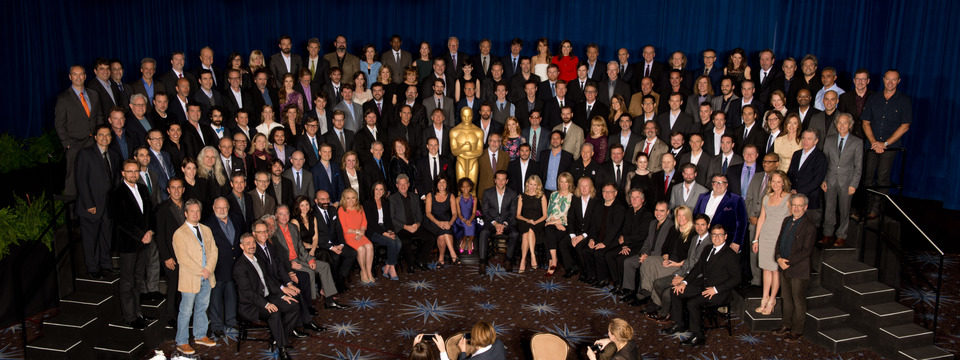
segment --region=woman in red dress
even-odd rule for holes
[[[563,40],[561,44],[560,54],[553,56],[551,62],[559,67],[560,72],[559,79],[569,82],[577,78],[577,74],[576,70],[579,63],[579,60],[577,56],[573,55],[572,42],[568,40]]]

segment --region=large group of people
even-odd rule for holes
[[[857,69],[849,92],[837,85],[837,69],[820,66],[815,55],[779,60],[771,49],[760,51],[754,64],[742,49],[731,50],[722,64],[717,50],[705,49],[697,69],[679,50],[660,63],[654,46],[644,45],[636,63],[627,48],[618,49],[615,60],[601,62],[597,45],[589,43],[580,59],[568,40],[553,55],[548,38],[535,41],[536,56],[521,55],[525,42],[514,38],[506,55],[493,56],[490,40],[481,40],[478,54],[462,53],[458,38],[450,37],[441,56],[423,41],[411,55],[397,35],[379,55],[372,44],[356,55],[349,53],[346,36],[337,35],[330,53],[320,55],[321,40],[307,39],[304,57],[294,52],[292,38],[282,36],[268,62],[262,50],[230,54],[224,67],[214,64],[214,49],[199,49],[199,63],[189,71],[182,51],[169,56],[171,71],[156,77],[157,59],[142,58],[139,77],[126,84],[121,60],[96,59],[91,80],[82,65],[69,67],[70,86],[57,98],[54,125],[67,153],[65,194],[75,198],[89,277],[111,275],[110,251],[119,252],[123,319],[136,328],[146,324],[137,304],[140,298],[162,298],[157,286],[161,268],[167,279],[170,315],[176,324],[178,351],[191,354],[188,327],[192,316],[194,344],[209,346],[240,321],[268,320],[281,349],[306,329],[316,329],[314,301],[338,309],[337,294],[349,289],[352,270],[358,266],[361,284],[428,269],[428,264],[459,264],[462,255],[479,255],[482,270],[495,253],[502,253],[508,270],[527,272],[541,268],[599,287],[608,287],[658,320],[675,324],[668,330],[693,330],[692,344],[703,343],[698,313],[702,307],[726,302],[732,289],[743,284],[763,285],[764,298],[757,312],[770,314],[779,290],[784,296],[784,335],[796,340],[803,328],[803,294],[812,242],[844,247],[854,194],[863,186],[888,186],[896,149],[912,120],[911,99],[898,90],[900,72],[884,71],[882,91],[871,91],[869,72]],[[462,108],[472,109],[485,142],[477,179],[456,178],[450,129],[460,122]],[[881,202],[871,198],[860,217],[876,218]]]

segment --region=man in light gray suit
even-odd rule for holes
[[[264,215],[271,215],[275,212],[276,206],[276,202],[273,196],[265,192],[270,185],[270,175],[264,171],[256,172],[255,179],[255,188],[247,192],[253,200],[253,218],[258,219]]]
[[[779,168],[779,156],[775,153],[767,153],[762,160],[762,167],[764,171],[755,173],[753,179],[750,183],[744,197],[749,224],[748,225],[749,239],[752,241],[756,236],[756,227],[762,207],[762,202],[763,196],[768,192],[770,176]],[[750,264],[752,277],[751,284],[761,286],[762,273],[758,263],[758,253],[750,251]]]
[[[709,191],[707,188],[697,182],[698,174],[697,166],[691,163],[687,163],[680,167],[683,182],[677,186],[673,186],[669,199],[670,208],[674,209],[679,206],[684,205],[691,209],[695,208],[698,199],[700,195]]]
[[[315,190],[312,173],[304,168],[305,160],[305,156],[302,151],[298,150],[292,154],[290,159],[291,167],[287,169],[283,172],[282,177],[289,179],[293,185],[293,192],[294,198],[302,195],[313,201]]]
[[[344,128],[355,133],[359,130],[362,117],[362,106],[353,102],[352,96],[353,98],[354,85],[349,83],[344,83],[341,88],[341,93],[343,100],[335,106],[334,110],[341,110],[344,114]]]
[[[441,79],[435,79],[433,82],[433,94],[430,96],[423,99],[422,103],[426,110],[426,114],[432,114],[434,109],[440,108],[443,111],[445,118],[444,126],[453,127],[457,125],[456,123],[458,118],[454,116],[459,111],[455,111],[455,103],[453,99],[447,96],[444,96],[444,89],[447,84]]]
[[[563,150],[573,155],[574,160],[578,160],[580,156],[580,149],[584,141],[583,129],[574,123],[573,122],[573,109],[568,105],[561,108],[561,115],[562,123],[554,127],[552,131],[560,131],[564,133]]]
[[[855,192],[860,180],[863,155],[863,140],[849,133],[853,123],[853,116],[848,113],[840,113],[837,118],[835,126],[837,133],[827,137],[823,144],[823,150],[827,158],[828,167],[825,179],[821,186],[826,193],[826,205],[823,228],[824,238],[821,242],[827,244],[835,234],[836,238],[835,246],[844,246],[849,222],[851,198]],[[839,208],[839,217],[834,216]],[[840,226],[836,226],[838,217]]]
[[[399,85],[403,80],[405,69],[412,64],[413,59],[410,53],[401,49],[402,41],[399,35],[393,35],[390,41],[391,49],[382,53],[381,56],[381,61],[384,66],[390,68],[392,76],[392,82]]]

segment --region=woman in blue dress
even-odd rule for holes
[[[457,226],[463,229],[463,234],[460,242],[459,251],[461,254],[465,252],[472,255],[473,247],[473,240],[476,235],[476,221],[477,205],[475,196],[472,195],[474,184],[471,179],[465,177],[460,180],[458,185],[460,189],[460,193],[456,200],[460,209],[456,221]]]

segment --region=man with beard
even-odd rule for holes
[[[299,74],[302,64],[302,59],[299,55],[291,53],[292,45],[292,40],[290,36],[286,35],[282,35],[278,41],[278,45],[280,52],[271,56],[269,66],[270,71],[273,75],[274,87],[278,88],[282,87],[282,80],[284,75],[288,73]]]

